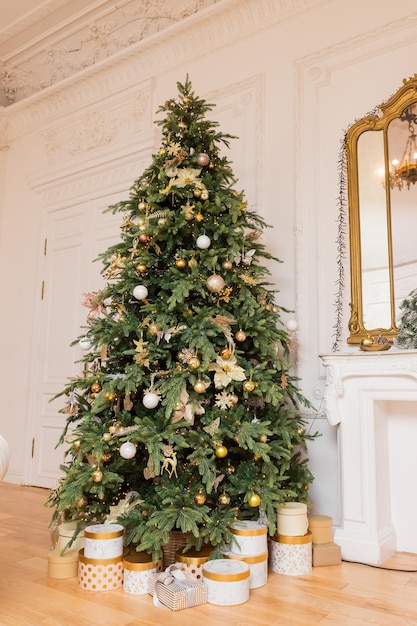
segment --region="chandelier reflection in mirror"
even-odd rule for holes
[[[417,137],[415,132],[417,121],[417,114],[413,111],[415,105],[405,109],[399,120],[408,124],[408,133],[409,133],[401,160],[393,159],[391,163],[393,167],[389,173],[389,182],[391,189],[397,188],[401,190],[405,184],[408,190],[410,185],[417,183]]]

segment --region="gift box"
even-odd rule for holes
[[[257,588],[263,586],[267,583],[268,569],[268,552],[260,555],[251,556],[243,555],[237,555],[229,551],[227,552],[223,552],[223,557],[234,560],[239,560],[248,564],[250,569],[249,584],[249,589]]]
[[[249,588],[250,568],[248,564],[240,560],[218,559],[214,559],[203,565],[203,579],[207,586],[208,602],[212,604],[226,606],[231,606],[244,603],[249,600]]]
[[[161,607],[165,606],[174,611],[200,605],[207,602],[207,586],[201,581],[193,580],[187,577],[182,570],[171,564],[165,571],[158,574],[152,572],[149,576],[148,591],[153,597],[154,606]]]
[[[56,579],[65,579],[77,577],[78,571],[78,553],[75,551],[67,551],[63,555],[56,549],[48,553],[48,577]]]
[[[333,521],[332,517],[323,515],[308,515],[309,526],[309,530],[312,534],[312,544],[326,544],[332,542],[333,536]]]
[[[287,502],[278,506],[277,513],[277,530],[278,534],[286,536],[302,536],[307,533],[308,527],[307,507],[305,503],[297,502]]]
[[[312,537],[311,533],[307,533],[303,536],[287,536],[276,534],[270,542],[270,557],[271,569],[276,573],[295,576],[300,575],[305,575],[311,573],[312,563]]]
[[[123,560],[124,573],[123,580],[123,588],[125,592],[138,595],[148,594],[149,578],[150,574],[158,572],[159,563],[152,561],[152,557],[147,552],[138,552],[136,553],[126,555]]]
[[[91,591],[105,591],[117,589],[122,586],[123,578],[123,556],[107,559],[92,559],[85,556],[83,548],[78,555],[78,572],[79,586],[83,589]]]
[[[187,577],[196,580],[202,580],[202,565],[207,562],[212,551],[212,546],[207,546],[199,550],[191,549],[184,553],[183,553],[182,549],[177,550],[175,554],[176,561],[175,564],[179,569],[182,569]]]
[[[84,548],[84,531],[80,531],[73,541],[73,537],[76,531],[78,522],[74,521],[64,522],[58,526],[58,537],[56,549],[58,552],[63,553],[68,549],[75,552],[78,560],[78,553],[80,549]]]
[[[341,565],[341,547],[333,542],[330,542],[325,544],[313,544],[312,551],[312,565],[314,566]]]
[[[237,522],[231,526],[231,531],[237,541],[233,541],[229,547],[229,551],[235,554],[249,556],[264,554],[267,550],[267,526],[256,521],[240,521],[242,522]]]
[[[124,526],[117,524],[97,524],[86,527],[84,531],[84,557],[94,559],[111,559],[123,556],[123,546]]]

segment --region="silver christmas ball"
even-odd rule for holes
[[[210,161],[210,157],[205,153],[199,153],[196,158],[198,165],[203,166],[207,166]]]
[[[79,341],[79,345],[82,350],[88,350],[90,349],[92,344],[88,337],[82,337]]]

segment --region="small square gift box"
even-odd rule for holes
[[[229,547],[229,551],[235,554],[249,556],[264,554],[268,551],[267,540],[267,533],[268,529],[266,525],[256,521],[250,521],[246,520],[237,522],[231,525],[230,529],[235,539]]]
[[[158,572],[159,565],[158,562],[153,562],[151,555],[145,552],[138,552],[133,554],[127,554],[123,560],[124,570],[123,587],[124,591],[131,594],[142,595],[148,593],[149,578],[151,574]]]
[[[153,596],[153,604],[157,607],[167,607],[174,611],[200,605],[207,602],[207,586],[201,581],[193,580],[187,577],[185,573],[174,565],[170,565],[165,571],[158,574],[154,573],[150,574],[149,578],[148,593]]]
[[[209,561],[203,565],[203,579],[207,586],[208,592],[208,602],[212,604],[224,606],[231,606],[244,603],[249,600],[250,587],[249,589],[250,568],[248,564],[240,560],[218,559],[214,559]]]
[[[312,565],[312,536],[310,532],[302,536],[289,536],[276,534],[270,542],[270,558],[271,568],[273,572],[290,576],[305,575],[311,573]]]
[[[123,547],[124,527],[119,524],[95,524],[85,528],[84,533],[84,557],[94,559],[109,559],[122,557],[123,553]]]

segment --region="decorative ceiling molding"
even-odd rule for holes
[[[85,107],[138,84],[138,76],[141,83],[173,67],[227,46],[277,22],[283,21],[320,5],[328,3],[332,0],[265,0],[261,3],[257,0],[217,0],[214,4],[165,29],[128,46],[64,79],[56,77],[56,83],[4,108],[0,108],[0,116],[5,115],[9,118],[8,137],[10,142],[31,128],[66,115],[71,111]]]

